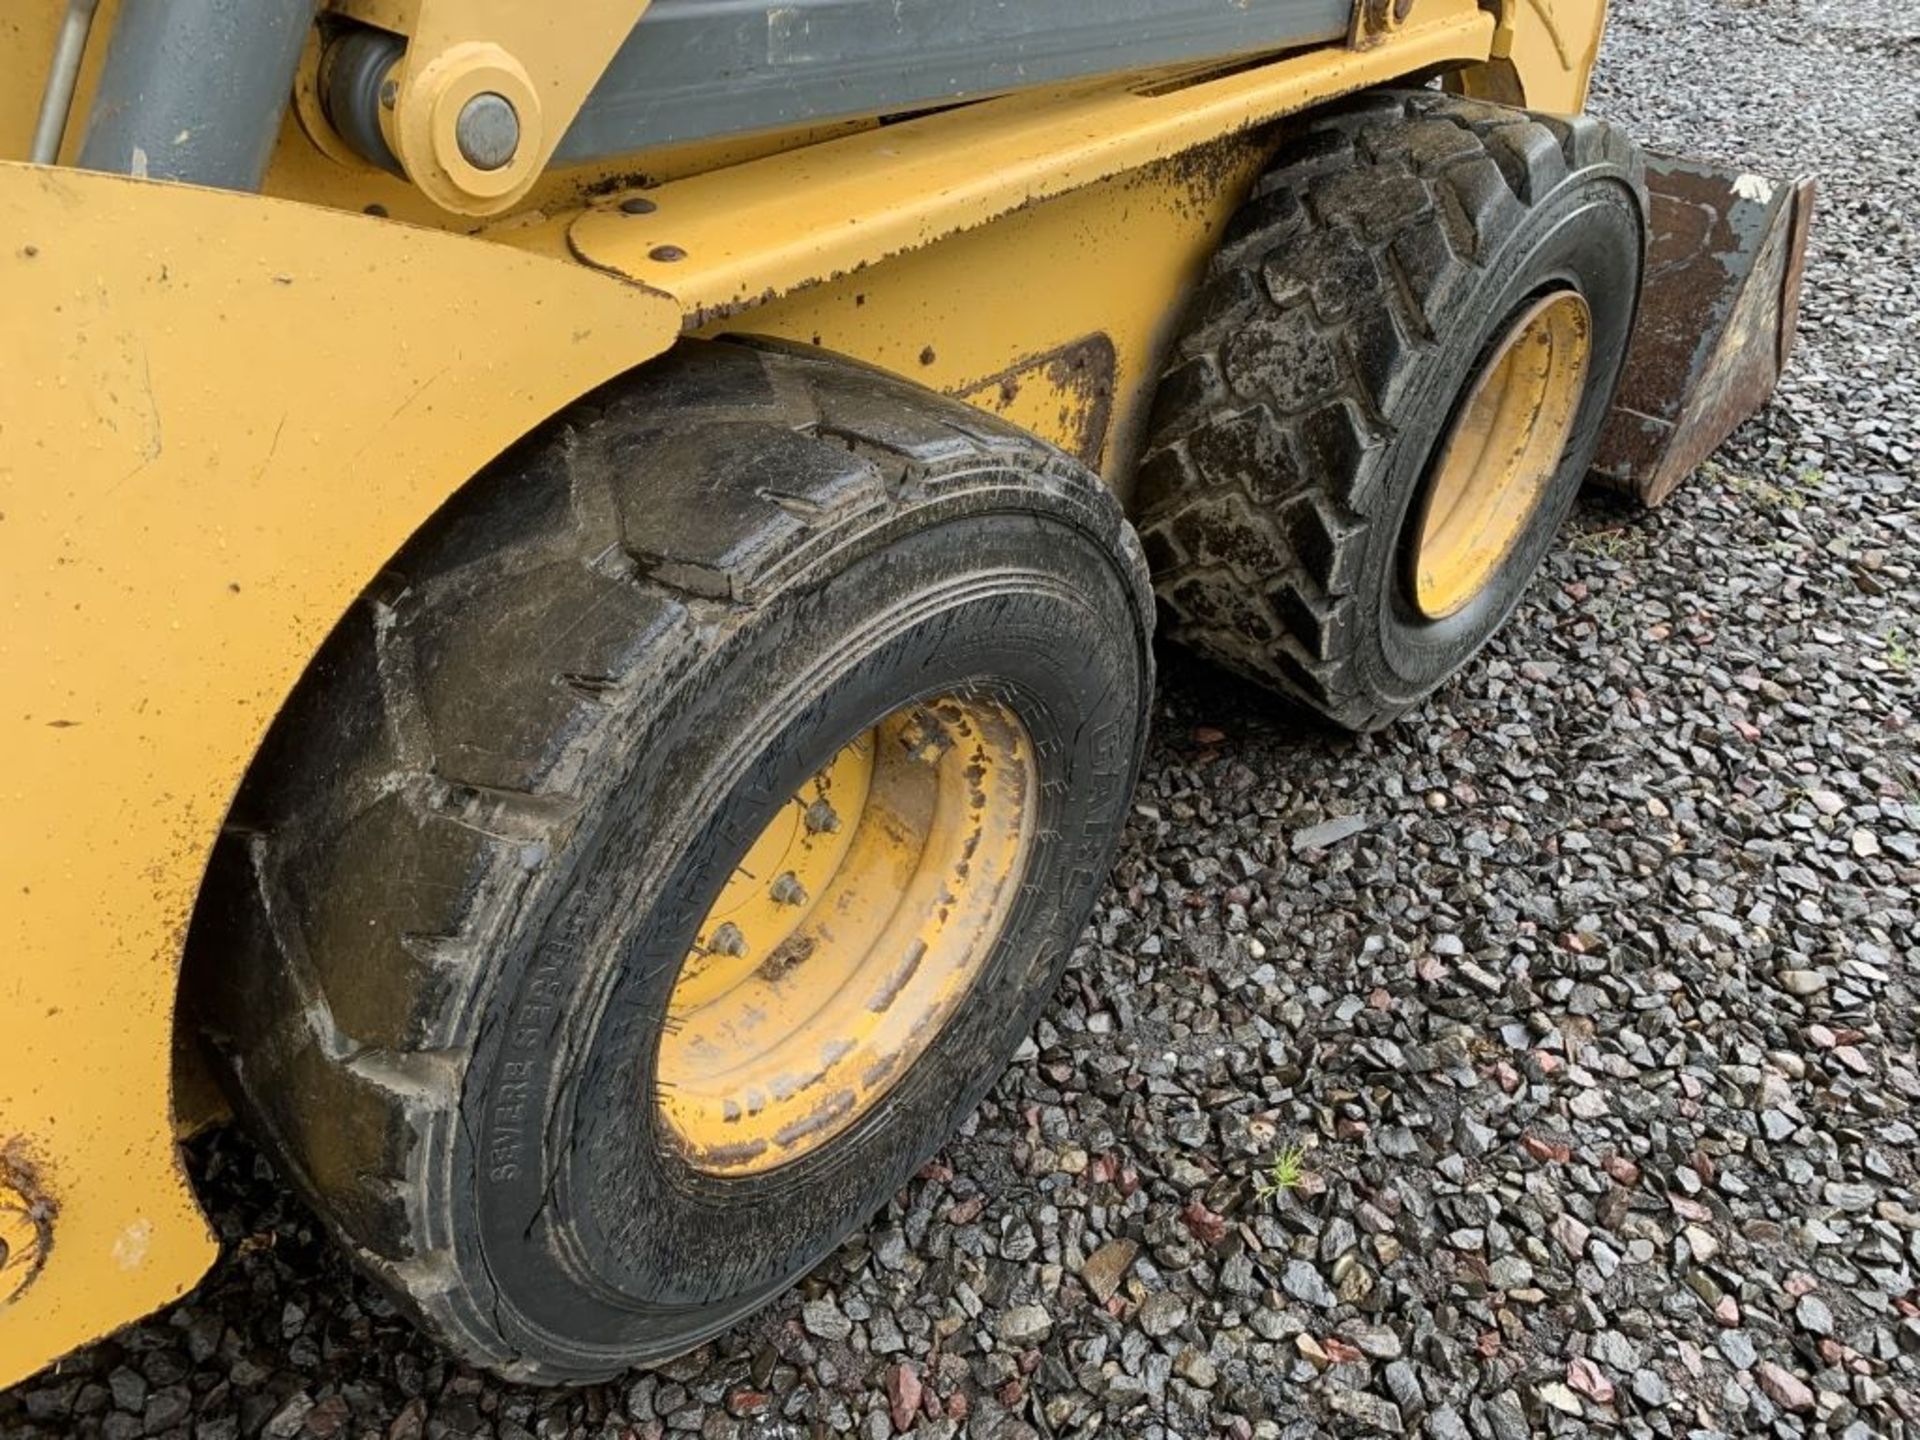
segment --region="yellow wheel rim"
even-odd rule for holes
[[[1428,619],[1444,619],[1461,611],[1478,595],[1514,548],[1559,466],[1584,393],[1591,352],[1591,312],[1582,295],[1562,290],[1542,298],[1520,316],[1477,379],[1447,439],[1429,485],[1419,527],[1414,566],[1415,604]]]
[[[1037,783],[1029,738],[1016,716],[997,701],[952,694],[898,710],[848,745],[785,804],[753,844],[702,923],[672,990],[656,1068],[656,1104],[691,1166],[711,1174],[742,1175],[772,1170],[824,1144],[868,1114],[953,1017],[993,952],[1019,885],[1033,824]]]

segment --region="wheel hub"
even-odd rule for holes
[[[1480,593],[1519,541],[1561,461],[1584,393],[1590,360],[1592,316],[1583,296],[1565,289],[1542,298],[1519,316],[1474,383],[1445,443],[1429,484],[1414,554],[1414,601],[1423,616],[1438,621],[1460,612]]]
[[[1033,825],[1036,781],[1030,742],[1017,717],[997,701],[949,695],[897,710],[845,747],[784,804],[753,844],[703,921],[672,992],[656,1070],[656,1104],[691,1165],[710,1174],[741,1175],[768,1170],[804,1155],[854,1124],[872,1109],[953,1016],[991,955],[1017,889]]]

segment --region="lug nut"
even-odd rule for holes
[[[927,709],[916,709],[903,726],[899,736],[899,741],[909,756],[922,764],[935,765],[954,744],[954,740],[940,720]]]
[[[777,877],[770,888],[771,897],[776,903],[799,906],[805,904],[808,898],[808,893],[795,874],[789,870]]]
[[[519,119],[510,101],[496,92],[484,92],[473,97],[463,106],[456,123],[455,137],[462,156],[477,169],[490,172],[502,168],[513,159],[520,142]]]
[[[808,806],[804,814],[804,822],[808,831],[813,834],[837,832],[841,823],[838,814],[828,801],[823,798],[818,799]]]
[[[727,922],[714,929],[707,946],[708,953],[736,957],[744,955],[747,949],[746,939],[738,926],[731,922]]]

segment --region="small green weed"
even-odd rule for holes
[[[1571,548],[1577,552],[1599,556],[1609,559],[1619,559],[1628,552],[1628,531],[1624,526],[1583,533],[1571,541]]]
[[[1305,1166],[1306,1148],[1298,1143],[1289,1143],[1276,1152],[1264,1173],[1255,1176],[1254,1182],[1256,1197],[1262,1201],[1272,1200],[1284,1192],[1289,1192],[1300,1188],[1307,1174]]]
[[[1897,631],[1888,633],[1885,642],[1885,655],[1888,666],[1897,673],[1904,675],[1910,671],[1912,663],[1911,655],[1904,636]]]
[[[1709,462],[1703,472],[1763,510],[1791,513],[1804,509],[1811,501],[1824,493],[1827,476],[1821,468],[1809,466],[1790,472],[1777,472],[1774,479],[1732,472]]]
[[[1799,497],[1765,478],[1721,470],[1720,476],[1729,490],[1743,497],[1758,508],[1765,510],[1796,510],[1801,507]]]

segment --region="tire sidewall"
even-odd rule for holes
[[[514,930],[493,991],[475,1008],[476,1052],[451,1153],[453,1247],[461,1267],[497,1299],[492,1321],[546,1365],[594,1373],[687,1347],[782,1290],[888,1198],[981,1100],[1051,991],[1105,876],[1140,762],[1151,661],[1133,594],[1106,544],[1031,510],[920,516],[912,532],[840,557],[832,573],[761,604],[725,644],[657,698],[625,754],[641,758],[607,785],[580,832],[541,868],[543,895]],[[649,1088],[665,998],[702,917],[772,810],[846,741],[904,702],[973,683],[1008,705],[1027,725],[1039,768],[1037,832],[1003,937],[955,1019],[873,1109],[839,1137],[780,1169],[729,1180],[691,1172],[661,1135]]]
[[[1414,387],[1397,408],[1409,418],[1389,444],[1355,498],[1370,520],[1356,601],[1361,660],[1372,692],[1396,709],[1410,705],[1440,685],[1489,641],[1516,607],[1578,496],[1623,370],[1638,304],[1646,225],[1628,175],[1607,165],[1574,172],[1529,211],[1468,286],[1463,284],[1438,327],[1440,348],[1415,369]],[[1586,387],[1562,458],[1523,529],[1484,587],[1458,613],[1433,621],[1416,611],[1410,591],[1410,534],[1439,451],[1491,348],[1522,309],[1546,291],[1570,286],[1584,296],[1592,315],[1592,350]]]

